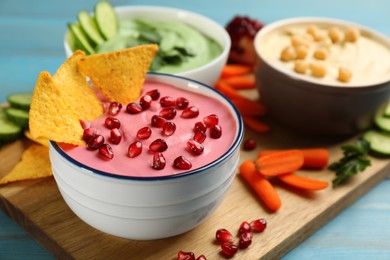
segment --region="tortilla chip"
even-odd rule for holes
[[[37,139],[33,138],[29,130],[27,129],[25,130],[24,131],[24,135],[29,139],[35,142],[44,146],[49,147],[49,140],[45,138],[39,138]]]
[[[0,184],[6,184],[11,182],[25,180],[36,179],[44,177],[52,176],[52,174],[49,156],[49,151],[48,147],[43,146],[39,144],[32,144],[23,152],[21,160],[9,173],[0,180]]]
[[[49,73],[44,71],[40,73],[34,90],[29,115],[30,116],[29,125],[30,132],[33,139],[45,139],[77,145],[86,145],[82,139],[83,129],[80,123],[80,118],[89,121],[97,118],[103,114],[103,106],[93,90],[88,84],[85,77],[80,74],[77,69],[77,62],[86,55],[81,51],[76,51],[58,70],[52,78]]]
[[[80,73],[89,78],[95,87],[100,90],[102,94],[108,101],[112,102],[116,101],[125,104],[129,103],[137,99],[141,93],[146,74],[158,50],[158,45],[154,44],[147,45],[143,45],[107,53],[89,55],[79,60],[79,64]]]

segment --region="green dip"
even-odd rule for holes
[[[222,47],[215,41],[193,28],[181,22],[165,21],[155,21],[139,19],[124,19],[119,21],[119,32],[107,41],[99,45],[95,48],[97,53],[107,52],[149,43],[155,43],[159,45],[159,51],[155,58],[149,71],[172,74],[197,68],[206,64],[217,57],[222,53]]]

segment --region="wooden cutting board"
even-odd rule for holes
[[[348,206],[385,177],[390,169],[390,160],[371,158],[372,166],[352,179],[345,185],[334,189],[330,186],[326,190],[315,192],[302,192],[279,183],[274,183],[282,199],[282,208],[276,213],[269,212],[243,180],[237,175],[224,201],[214,214],[197,228],[184,234],[170,238],[152,241],[132,241],[105,234],[87,225],[71,212],[63,200],[52,177],[31,181],[25,181],[0,187],[2,206],[11,217],[57,258],[70,259],[176,259],[178,250],[193,251],[197,256],[203,254],[210,259],[226,259],[221,255],[219,247],[214,241],[215,233],[218,228],[225,228],[235,233],[242,221],[249,221],[259,218],[265,218],[269,224],[264,233],[254,235],[253,242],[249,248],[238,252],[235,259],[274,259],[283,255]],[[331,162],[338,160],[342,155],[341,144],[354,142],[356,138],[346,139],[336,139],[295,135],[273,125],[273,129],[269,134],[257,135],[247,130],[247,137],[256,139],[260,149],[327,147],[331,154]],[[29,143],[25,140],[19,140],[0,149],[0,176],[6,175],[20,158],[22,152]],[[319,171],[300,171],[299,174],[313,178],[330,181],[334,178],[334,173],[327,170]],[[258,150],[250,152],[242,152],[241,160],[254,159]]]

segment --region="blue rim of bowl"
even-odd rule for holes
[[[163,176],[151,177],[144,177],[130,176],[120,175],[112,173],[101,171],[81,163],[71,157],[62,150],[56,142],[49,140],[50,145],[62,156],[69,162],[80,168],[82,168],[90,172],[90,173],[112,178],[115,179],[136,180],[139,181],[154,181],[169,180],[184,177],[189,175],[193,175],[198,174],[218,164],[226,159],[233,154],[236,149],[238,149],[242,142],[244,135],[244,125],[242,117],[236,106],[224,95],[219,92],[213,88],[201,82],[195,80],[180,76],[169,74],[159,73],[153,72],[149,72],[146,74],[151,75],[177,78],[195,83],[204,87],[215,93],[220,96],[230,105],[236,116],[238,120],[237,125],[237,134],[235,139],[232,144],[226,152],[217,159],[210,163],[201,167],[197,168],[193,170],[182,172],[176,174]]]

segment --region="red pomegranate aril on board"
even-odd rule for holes
[[[126,112],[130,114],[137,114],[143,111],[143,109],[139,103],[131,102],[133,103],[129,103],[126,107]]]
[[[114,156],[114,154],[112,149],[110,145],[108,144],[104,144],[99,147],[99,155],[106,159],[112,159]]]
[[[151,90],[145,93],[145,94],[150,96],[152,99],[153,100],[155,101],[159,99],[160,97],[160,91],[158,89],[155,89]]]
[[[206,126],[210,128],[211,127],[218,124],[219,123],[219,119],[217,115],[213,114],[212,114],[210,115],[209,115],[203,118],[203,122],[207,125]]]
[[[198,116],[199,114],[199,109],[195,106],[191,106],[186,108],[182,111],[181,116],[183,118],[194,118]]]
[[[164,118],[160,116],[156,115],[155,115],[153,116],[152,116],[151,120],[151,124],[153,127],[162,128],[166,122],[167,120]]]
[[[179,251],[178,254],[177,259],[180,260],[195,260],[195,256],[193,252],[189,252]]]
[[[91,139],[91,138],[95,136],[98,132],[96,128],[91,127],[89,128],[84,130],[83,133],[83,139],[87,144]]]
[[[136,141],[132,143],[131,143],[128,148],[128,154],[127,152],[128,157],[132,158],[136,157],[141,154],[142,150],[142,143],[140,141]]]
[[[156,152],[155,154],[154,152],[153,159],[152,168],[157,170],[161,170],[165,168],[166,162],[165,158],[161,152]]]
[[[160,139],[156,139],[156,140],[152,142],[149,146],[149,150],[153,152],[161,152],[166,151],[168,147],[165,141],[166,140]]]
[[[186,106],[187,108],[189,104],[189,100],[183,97],[178,97],[176,100],[176,108],[180,110],[182,110],[186,108]]]
[[[176,102],[174,98],[169,96],[165,96],[160,99],[160,103],[162,107],[168,107],[175,106],[175,102]]]
[[[252,242],[253,234],[250,232],[244,232],[240,234],[239,239],[239,247],[241,248],[245,248],[249,247],[249,246]]]
[[[243,146],[243,150],[248,151],[254,150],[256,148],[257,144],[255,140],[253,139],[248,139],[244,141]]]
[[[206,132],[207,128],[206,124],[203,122],[199,122],[201,121],[197,122],[196,122],[194,126],[194,132],[203,131],[201,132]]]
[[[257,232],[259,233],[264,231],[267,226],[267,223],[265,219],[264,218],[260,218],[260,219],[255,220],[250,223],[252,232]]]
[[[183,156],[181,156],[177,157],[174,161],[174,168],[186,170],[191,169],[192,165],[192,164],[188,159]]]
[[[119,120],[117,118],[111,117],[107,117],[105,120],[104,124],[108,129],[119,128],[120,128],[121,124]]]
[[[227,242],[223,243],[221,245],[222,252],[227,256],[230,257],[234,256],[237,252],[238,251],[238,247],[235,245],[231,243]]]
[[[163,108],[159,113],[160,116],[168,120],[174,119],[177,113],[175,108],[173,107],[165,107],[167,108]]]
[[[187,143],[187,147],[188,147],[192,154],[197,155],[198,155],[202,154],[204,150],[204,146],[200,143],[192,139],[189,139]]]
[[[249,222],[245,221],[241,223],[240,227],[238,233],[239,231],[239,234],[247,232],[250,232],[251,230],[251,226]]]
[[[91,127],[91,123],[85,120],[81,119],[79,121],[83,129],[84,130],[85,130]]]
[[[165,136],[169,136],[173,135],[176,130],[176,126],[175,123],[171,122],[167,122],[163,125],[162,134]]]
[[[152,101],[152,97],[149,95],[145,95],[143,96],[142,96],[139,102],[139,103],[143,110],[144,110],[148,109],[151,105]]]
[[[136,137],[141,140],[143,140],[147,139],[151,136],[152,132],[151,128],[146,126],[147,127],[144,127],[138,130],[137,133]]]
[[[232,243],[233,239],[233,237],[231,233],[228,230],[224,229],[218,229],[216,232],[216,239],[219,244],[226,243]]]
[[[122,108],[122,104],[118,102],[111,102],[108,108],[108,114],[112,116],[116,116],[120,111]]]
[[[114,144],[119,144],[122,138],[122,135],[119,129],[117,128],[115,128],[110,130],[110,142]]]
[[[201,131],[197,131],[194,135],[193,140],[197,141],[199,143],[203,143],[207,136],[206,136],[205,132]]]
[[[90,150],[97,150],[100,146],[104,144],[104,137],[101,135],[100,135],[96,134],[98,135],[93,136],[89,141],[87,145],[87,148]]]
[[[207,258],[203,255],[201,255],[197,257],[196,260],[207,260]]]
[[[217,139],[220,138],[222,134],[222,130],[221,126],[217,124],[217,125],[212,126],[210,129],[210,137],[215,138],[213,139]]]

